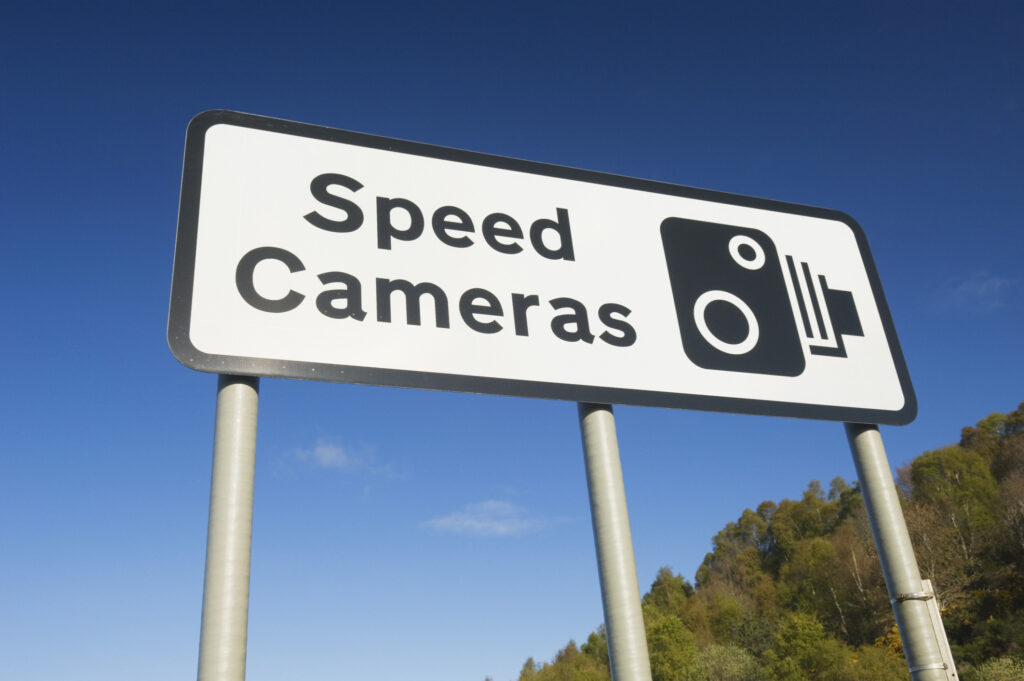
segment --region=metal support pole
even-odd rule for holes
[[[257,413],[259,380],[255,377],[223,376],[218,376],[218,388],[208,534],[198,669],[198,681],[244,681],[245,671]]]
[[[620,460],[613,414],[610,405],[580,403],[578,407],[599,573],[612,677],[613,681],[652,681],[643,619]]]
[[[943,661],[926,603],[922,598],[924,592],[918,567],[883,444],[877,426],[873,425],[847,423],[845,426],[872,531],[879,555],[882,569],[902,642],[912,681],[947,681],[947,666]]]

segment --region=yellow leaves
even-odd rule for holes
[[[877,647],[883,648],[895,655],[902,657],[904,653],[902,643],[897,626],[893,625],[884,635],[876,640],[875,645]]]

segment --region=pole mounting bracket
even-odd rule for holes
[[[949,666],[944,663],[934,663],[912,667],[909,670],[912,674],[920,671],[938,669],[944,670],[948,670]]]
[[[926,601],[934,598],[935,597],[934,593],[928,592],[911,592],[902,594],[890,600],[893,605],[910,600]]]

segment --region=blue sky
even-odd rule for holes
[[[165,333],[185,127],[199,111],[223,108],[477,151],[837,209],[854,216],[868,236],[918,396],[919,416],[911,425],[882,430],[893,465],[958,438],[960,427],[1022,401],[1021,203],[1024,153],[1024,51],[1018,33],[1024,12],[1014,3],[620,4],[227,4],[13,4],[0,11],[0,214],[4,300],[0,498],[0,661],[9,679],[182,679],[196,672],[216,378],[181,367],[167,348]],[[602,618],[575,404],[558,402],[266,379],[261,388],[248,662],[248,679],[513,680],[527,655],[546,660],[571,637],[584,638]],[[798,496],[810,479],[854,478],[842,425],[828,422],[622,407],[616,413],[640,582],[644,590],[662,564],[692,578],[716,531],[761,500]]]

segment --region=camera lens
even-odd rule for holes
[[[694,307],[694,321],[698,330],[706,341],[717,350],[732,355],[741,355],[750,352],[756,345],[759,339],[760,331],[756,318],[748,305],[734,294],[719,290],[710,290],[697,297]],[[738,311],[746,325],[745,334],[742,330],[740,317],[733,312]],[[720,333],[715,333],[709,324],[709,315]],[[732,309],[722,309],[725,304]],[[733,338],[741,338],[737,342]]]

